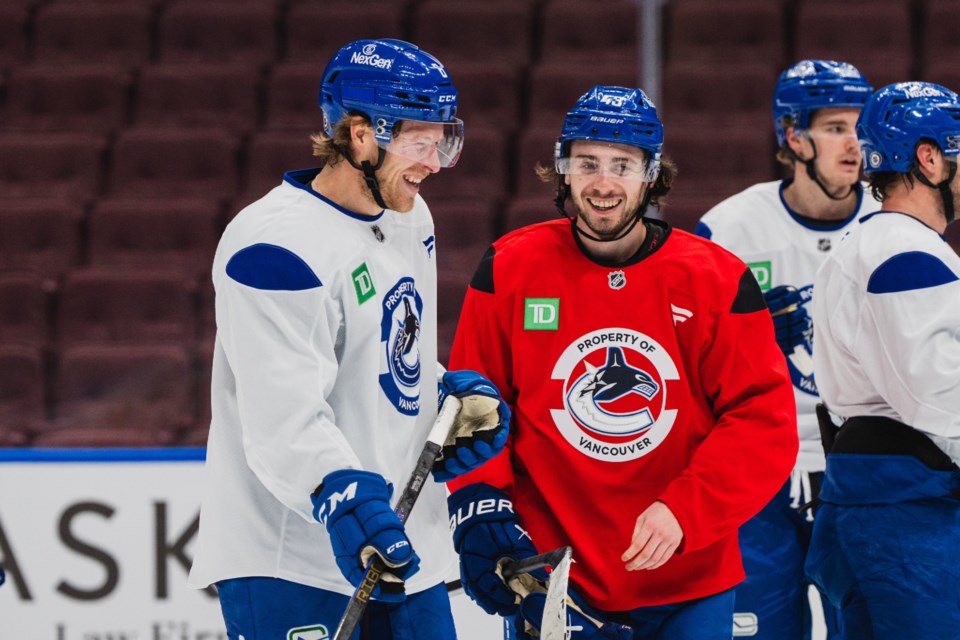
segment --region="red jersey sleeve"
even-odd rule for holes
[[[795,401],[784,358],[775,341],[772,322],[757,283],[747,268],[740,277],[729,311],[718,318],[714,339],[702,353],[700,366],[702,390],[713,406],[716,424],[697,449],[688,468],[669,485],[660,498],[676,516],[685,534],[681,552],[703,548],[732,533],[762,508],[783,485],[795,463],[798,449]]]

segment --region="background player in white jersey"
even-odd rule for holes
[[[813,330],[808,311],[815,271],[855,219],[877,208],[878,203],[865,194],[860,178],[860,153],[855,134],[856,119],[872,88],[855,67],[847,63],[822,60],[802,60],[781,73],[774,92],[773,117],[779,147],[777,160],[795,169],[792,179],[758,184],[719,203],[702,218],[696,233],[713,239],[749,264],[760,284],[774,320],[777,340],[787,360],[797,404],[800,451],[791,479],[763,511],[739,530],[747,580],[736,588],[736,634],[772,640],[799,640],[811,636],[811,615],[807,597],[808,583],[802,571],[813,520],[813,511],[797,512],[797,508],[815,498],[825,464],[815,412],[818,395],[811,358]],[[828,635],[836,636],[836,612],[824,602]]]
[[[422,180],[457,161],[462,145],[463,124],[456,116],[457,93],[442,63],[413,45],[395,40],[368,40],[349,43],[334,56],[323,73],[319,97],[325,133],[313,137],[314,154],[324,159],[324,168],[288,172],[279,186],[238,214],[223,234],[213,263],[217,328],[212,378],[212,415],[198,548],[189,583],[196,588],[216,584],[230,639],[270,639],[331,636],[370,556],[378,553],[389,567],[363,622],[363,637],[394,639],[456,637],[444,580],[453,564],[443,485],[429,481],[404,526],[389,505],[393,486],[407,481],[437,414],[435,238],[432,217],[419,192]],[[446,448],[434,476],[443,482],[497,454],[506,439],[509,413],[502,401],[493,403],[484,428]],[[475,372],[445,372],[440,383],[441,394],[498,396],[496,390]]]
[[[960,199],[957,159],[960,152],[960,97],[948,89],[929,83],[909,82],[884,87],[868,99],[856,127],[872,192],[882,200],[882,210],[864,218],[845,236],[817,273],[813,318],[817,327],[816,370],[822,397],[830,411],[845,420],[837,432],[828,418],[823,421],[827,465],[806,570],[810,577],[840,610],[843,638],[886,640],[913,638],[928,640],[956,639],[960,633],[960,440],[960,260],[942,237]]]

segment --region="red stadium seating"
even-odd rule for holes
[[[593,0],[587,4],[579,0],[553,0],[545,5],[542,18],[539,61],[553,63],[564,61],[575,62],[579,64],[604,62],[631,66],[636,64],[640,53],[638,32],[640,25],[638,14],[638,3],[631,0]]]
[[[91,265],[105,267],[132,267],[176,270],[192,275],[209,271],[220,232],[221,208],[218,202],[202,199],[173,199],[157,201],[130,198],[126,199],[102,199],[96,203],[88,223],[89,261]]]
[[[560,131],[564,116],[576,103],[578,99],[593,87],[600,84],[630,87],[639,87],[638,69],[634,60],[627,60],[617,63],[588,63],[571,61],[565,62],[545,61],[532,68],[529,79],[529,95],[527,115],[528,128],[553,128],[556,136]]]
[[[663,85],[664,97],[658,107],[658,112],[668,132],[679,126],[713,123],[719,126],[729,126],[732,121],[761,128],[768,125],[772,128],[771,108],[773,90],[778,76],[766,62],[746,62],[734,65],[718,66],[709,62],[681,62],[669,64],[664,71]]]
[[[556,185],[552,183],[543,183],[535,172],[535,166],[553,167],[554,161],[554,148],[561,129],[562,115],[556,126],[545,128],[532,128],[524,130],[521,134],[519,141],[519,147],[515,154],[517,161],[514,169],[515,173],[516,196],[541,198],[544,203],[550,203],[555,196]]]
[[[318,89],[320,77],[327,62],[344,45],[357,39],[387,38],[410,39],[406,36],[405,21],[406,17],[404,4],[387,0],[372,0],[361,3],[349,0],[326,0],[321,3],[305,1],[294,4],[287,13],[285,28],[287,36],[285,61],[307,63],[314,65]]]
[[[176,272],[103,269],[90,268],[72,272],[67,275],[62,287],[58,312],[57,334],[60,344],[184,344],[192,341],[196,334],[196,283],[192,278]]]
[[[247,133],[258,124],[259,72],[247,64],[203,63],[166,63],[142,68],[134,117],[136,125],[146,127],[218,127],[237,133]]]
[[[463,120],[470,136],[475,125],[492,126],[505,133],[511,133],[515,131],[524,113],[522,109],[523,79],[525,75],[518,66],[508,61],[477,59],[468,60],[456,58],[449,61],[443,60],[458,91],[458,107],[457,116]]]
[[[267,88],[265,126],[270,129],[297,131],[306,134],[322,130],[323,116],[318,104],[318,95],[323,69],[315,63],[280,64],[274,67],[266,82]]]
[[[945,77],[953,83],[944,85],[955,91],[960,90],[960,84],[957,80],[960,75],[960,63],[957,58],[960,54],[960,43],[957,38],[957,26],[960,22],[960,5],[954,0],[926,0],[924,13],[921,22],[921,32],[924,36],[918,40],[921,46],[920,59],[923,79],[929,79],[933,81],[938,77]],[[945,76],[941,75],[948,68],[953,70]]]
[[[287,171],[318,166],[320,160],[312,156],[312,146],[309,129],[294,131],[263,131],[254,135],[248,147],[247,154],[246,175],[242,182],[242,193],[252,201],[262,196],[282,182],[283,174]]]
[[[128,129],[121,133],[114,146],[110,185],[110,194],[116,196],[225,198],[231,196],[237,189],[237,155],[239,146],[235,137],[220,129],[186,130],[172,129]]]
[[[20,62],[26,56],[26,48],[25,25],[28,19],[28,8],[18,3],[9,4],[5,3],[0,6],[0,68],[10,64]]]
[[[75,2],[62,0],[48,4],[43,2],[37,11],[34,27],[35,31],[34,56],[39,61],[72,63],[77,61],[122,63],[132,67],[147,62],[151,53],[151,29],[154,9],[145,3],[135,2]]]
[[[60,64],[39,64],[16,67],[12,72],[9,83],[6,117],[2,123],[3,128],[26,131],[94,131],[98,133],[108,133],[125,125],[128,111],[128,95],[131,83],[130,73],[114,63],[68,65]]]
[[[463,149],[458,162],[453,168],[442,169],[437,173],[429,176],[422,184],[422,194],[429,200],[436,197],[457,198],[471,196],[487,200],[498,198],[509,188],[509,156],[506,136],[499,127],[478,125],[471,127],[465,137]]]
[[[0,344],[12,344],[16,343],[42,347],[48,344],[48,314],[53,286],[52,282],[43,278],[40,274],[29,271],[1,271],[0,276]]]
[[[454,60],[485,61],[505,61],[519,67],[525,66],[532,54],[533,15],[532,4],[510,0],[487,0],[481,3],[459,2],[450,2],[446,0],[425,0],[415,9],[413,21],[413,42],[442,61],[445,65]]]
[[[221,0],[198,2],[187,0],[174,0],[167,5],[161,16],[159,24],[159,54],[161,60],[176,62],[223,62],[262,65],[269,63],[275,58],[277,49],[276,28],[277,13],[275,3],[267,2],[241,2]]]
[[[516,197],[506,205],[503,226],[503,233],[545,221],[559,219],[560,215],[552,198],[537,196]]]
[[[42,352],[37,346],[5,344],[0,343],[0,447],[21,446],[27,444],[32,431],[41,427],[45,419],[44,382],[44,368]]]
[[[23,132],[0,134],[0,191],[5,199],[22,197],[35,198],[65,197],[81,203],[92,198],[99,193],[105,143],[104,138],[87,133],[58,133],[39,136]]]
[[[82,250],[81,235],[82,208],[74,201],[67,199],[5,199],[0,204],[0,270],[29,269],[54,278],[64,271],[79,263]]]
[[[667,62],[696,61],[722,66],[744,62],[764,62],[778,72],[783,66],[786,51],[785,24],[785,2],[764,0],[726,0],[722,3],[711,0],[678,0],[666,6],[664,41],[667,46]]]

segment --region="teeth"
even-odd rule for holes
[[[602,199],[588,198],[587,201],[594,207],[600,210],[606,210],[611,209],[619,205],[621,201],[620,199]]]
[[[404,179],[408,182],[415,185],[419,185],[421,183],[422,179],[418,179],[410,177],[405,177]]]

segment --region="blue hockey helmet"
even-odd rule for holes
[[[367,116],[373,122],[375,139],[383,149],[391,142],[396,122],[403,120],[445,124],[444,135],[438,149],[441,167],[450,167],[456,163],[463,143],[463,122],[456,117],[458,94],[445,68],[439,60],[412,44],[396,39],[356,40],[341,48],[333,57],[323,73],[319,95],[319,105],[324,115],[324,130],[327,136],[334,138],[334,127],[345,115],[358,112]]]
[[[862,108],[873,89],[856,67],[845,62],[809,59],[798,62],[787,69],[780,76],[774,91],[773,104],[773,117],[778,146],[783,147],[786,141],[785,117],[789,117],[797,130],[808,129],[812,111],[824,108],[851,107]]]
[[[569,156],[571,143],[576,140],[596,141],[634,146],[644,150],[650,155],[644,182],[654,182],[659,172],[664,135],[662,124],[657,114],[655,106],[641,89],[612,86],[597,85],[584,94],[566,115],[555,149],[555,158],[558,173],[562,174],[567,171],[562,160]]]
[[[944,154],[955,161],[960,148],[960,96],[951,90],[937,84],[922,82],[904,82],[886,86],[874,93],[867,102],[858,120],[856,128],[864,159],[864,172],[868,174],[876,172],[910,172],[915,160],[915,147],[923,138],[935,142]]]

